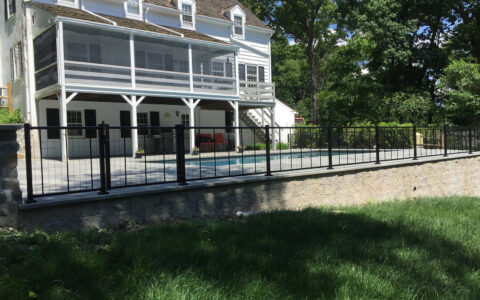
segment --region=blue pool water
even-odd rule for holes
[[[230,165],[231,166],[236,165],[257,163],[258,164],[265,163],[266,159],[266,155],[246,155],[244,156],[237,156],[229,158],[224,157],[215,159],[210,157],[208,158],[186,159],[186,166],[199,166],[212,167],[217,166],[217,167]],[[323,151],[321,152],[311,152],[295,153],[281,153],[271,154],[270,158],[272,162],[280,159],[284,160],[304,158],[309,158],[324,157],[328,156],[328,151]],[[340,152],[334,152],[333,155],[340,155]]]

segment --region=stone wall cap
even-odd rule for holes
[[[22,124],[0,124],[0,131],[15,131],[23,128],[25,126]]]

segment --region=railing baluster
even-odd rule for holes
[[[105,142],[104,129],[104,125],[103,123],[98,126],[99,140],[99,154],[100,176],[100,185],[101,183],[99,194],[102,195],[108,194],[107,190],[105,168]]]
[[[176,136],[176,153],[177,175],[177,182],[181,185],[187,185],[186,181],[185,160],[184,134],[184,126],[182,125],[177,125],[175,126]]]
[[[33,199],[33,188],[32,183],[33,185],[32,176],[32,162],[31,155],[32,157],[31,148],[31,135],[30,124],[26,123],[24,125],[25,152],[26,166],[27,192],[27,199],[26,203],[28,204],[37,202]]]
[[[266,176],[272,176],[271,171],[270,150],[270,143],[271,145],[270,136],[270,129],[269,125],[267,125],[265,126],[266,142]]]
[[[380,164],[380,130],[378,125],[376,127],[375,125],[375,130],[376,148],[376,164]]]
[[[331,126],[329,126],[328,129],[328,169],[333,169],[333,150],[333,131]]]

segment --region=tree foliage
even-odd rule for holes
[[[480,60],[480,0],[444,0],[440,1],[418,0],[311,0],[307,1],[293,0],[243,0],[246,5],[275,30],[272,43],[273,78],[276,84],[278,98],[293,106],[310,121],[325,125],[346,125],[361,122],[413,122],[418,124],[447,123],[466,125],[479,123],[479,93],[473,86],[480,86],[477,79]]]

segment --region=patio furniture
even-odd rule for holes
[[[215,150],[218,151],[225,151],[227,147],[227,142],[225,142],[224,135],[223,133],[216,133],[214,138],[215,146]]]

